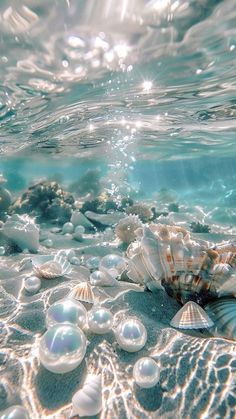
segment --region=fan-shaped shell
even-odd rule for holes
[[[77,285],[74,288],[70,294],[70,298],[71,297],[79,301],[80,301],[92,304],[94,303],[94,294],[92,288],[90,284],[86,282],[82,282]]]
[[[42,263],[42,259],[40,258],[33,258],[32,262],[34,273],[40,277],[47,279],[52,279],[60,277],[70,273],[71,269],[70,263],[68,262],[67,258],[61,255],[62,254],[58,254],[51,260],[46,260],[48,261]]]
[[[102,388],[101,375],[97,375],[89,374],[86,379],[84,384],[82,388],[76,392],[72,399],[72,409],[71,416],[79,415],[81,417],[88,416],[92,416],[96,415],[100,413],[102,409]]]
[[[204,310],[199,305],[192,301],[189,301],[178,311],[171,321],[170,325],[176,328],[185,329],[196,329],[209,328],[213,326],[213,322]]]
[[[209,303],[205,307],[206,312],[207,312],[214,322],[214,328],[211,330],[214,335],[236,340],[236,298],[221,298]]]

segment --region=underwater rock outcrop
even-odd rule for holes
[[[39,247],[39,229],[35,223],[33,219],[26,215],[21,216],[14,214],[13,216],[9,217],[3,226],[2,229],[3,234],[19,247],[22,251],[23,250],[27,249],[32,252],[37,252]]]
[[[74,201],[75,203],[74,197],[69,193],[65,191],[56,182],[42,181],[30,187],[29,187],[27,191],[23,193],[21,197],[14,202],[9,209],[9,214],[22,214],[26,213],[36,217],[41,221],[49,220],[56,223],[63,224],[71,219],[72,212],[75,208]]]

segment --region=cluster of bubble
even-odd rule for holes
[[[62,234],[70,236],[76,240],[78,241],[82,241],[83,240],[83,236],[85,232],[85,227],[81,225],[79,225],[75,226],[72,222],[67,222],[63,225],[62,230]]]

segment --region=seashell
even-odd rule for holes
[[[92,288],[90,284],[86,282],[81,282],[80,284],[76,285],[69,295],[69,297],[71,297],[79,301],[80,301],[92,304],[94,303],[94,294],[92,290]]]
[[[136,235],[135,232],[137,229],[142,227],[142,223],[137,215],[129,215],[119,221],[115,229],[116,236],[124,243],[125,243],[129,244],[136,239]]]
[[[198,329],[209,328],[213,326],[213,322],[204,310],[199,305],[192,301],[189,301],[181,308],[173,318],[169,324],[173,327],[183,329]]]
[[[52,279],[64,276],[70,273],[71,271],[71,266],[66,257],[62,256],[60,253],[55,256],[53,260],[49,260],[43,263],[42,264],[40,259],[34,258],[32,260],[33,269],[36,275],[43,278],[48,279]]]
[[[71,416],[79,415],[81,417],[88,416],[92,416],[96,415],[100,413],[102,409],[102,388],[101,375],[97,375],[89,374],[86,379],[82,388],[76,392],[72,398],[72,409]]]
[[[119,285],[119,281],[114,278],[107,270],[103,269],[99,270],[97,270],[91,273],[90,277],[90,281],[91,285],[96,286],[102,286],[106,287],[113,286],[117,286]]]
[[[151,220],[152,219],[154,214],[153,213],[151,209],[145,204],[141,203],[137,203],[127,207],[126,209],[126,213],[129,215],[137,215],[142,222],[146,222]]]
[[[39,247],[39,229],[36,225],[34,219],[30,218],[28,215],[24,215],[20,216],[16,214],[12,215],[14,216],[9,217],[3,226],[2,230],[5,236],[12,240],[21,250],[28,249],[32,252],[37,252]]]
[[[86,211],[85,214],[86,217],[93,222],[94,221],[104,226],[112,226],[116,225],[119,221],[125,217],[126,216],[122,213],[117,211],[115,212],[104,214],[100,214],[90,211]]]
[[[73,211],[70,221],[74,226],[75,227],[79,225],[84,227],[85,228],[89,230],[94,229],[94,225],[78,210],[74,210],[76,211]]]
[[[236,340],[236,298],[221,298],[209,303],[205,307],[206,312],[207,312],[214,322],[214,327],[211,331],[214,336],[218,336]]]

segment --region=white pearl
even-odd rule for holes
[[[136,384],[142,388],[150,388],[156,385],[159,380],[160,376],[160,373],[159,368],[157,364],[152,358],[148,357],[143,357],[136,362],[133,369],[133,376],[136,383]]]
[[[47,310],[46,319],[46,323],[48,328],[58,323],[70,323],[78,326],[82,328],[85,326],[87,318],[87,313],[85,308],[79,301],[73,300],[67,299],[61,300],[55,303]]]
[[[104,268],[108,270],[108,271],[111,269],[116,269],[120,275],[126,268],[126,263],[125,259],[121,256],[116,254],[110,254],[103,257],[100,262],[100,268],[101,270]]]
[[[121,348],[129,352],[134,352],[138,351],[143,348],[146,343],[147,339],[147,334],[145,326],[137,319],[133,318],[129,318],[122,321],[117,327],[115,331],[115,335],[118,343]]]
[[[70,259],[70,263],[74,265],[80,265],[80,259],[77,257],[75,256]]]
[[[88,314],[88,325],[90,330],[94,333],[99,334],[108,333],[111,329],[113,325],[113,316],[111,312],[107,309],[102,307],[98,308],[94,307]]]
[[[47,331],[41,338],[39,344],[39,357],[41,362],[45,368],[54,373],[66,373],[71,371],[77,367],[82,361],[85,355],[87,343],[85,336],[81,329],[71,324],[56,324]]]
[[[75,232],[75,233],[83,235],[85,233],[85,229],[84,226],[80,225],[78,225],[77,227],[76,225]]]
[[[90,281],[91,285],[96,286],[100,286],[102,283],[102,286],[105,280],[106,282],[106,274],[104,272],[97,270],[95,271],[93,271],[90,276]]]
[[[74,249],[71,249],[67,252],[65,252],[68,260],[71,261],[72,258],[75,257],[76,257],[76,253],[75,253]]]
[[[35,276],[31,276],[31,277],[26,278],[24,282],[24,286],[25,290],[31,293],[37,293],[41,287],[41,280],[40,278]]]
[[[4,246],[0,246],[0,256],[3,256],[5,254],[5,250]]]
[[[86,262],[85,263],[85,264],[89,269],[94,270],[92,269],[97,269],[99,267],[100,261],[100,257],[96,256],[91,256],[93,257],[88,258]]]
[[[15,405],[8,408],[4,411],[1,414],[1,419],[29,419],[29,417],[28,413],[24,407],[22,406]]]
[[[53,241],[50,239],[48,239],[44,241],[43,244],[45,246],[49,248],[53,246]]]
[[[64,224],[62,228],[62,233],[65,234],[70,233],[70,234],[74,232],[74,225],[70,222],[68,222]]]

